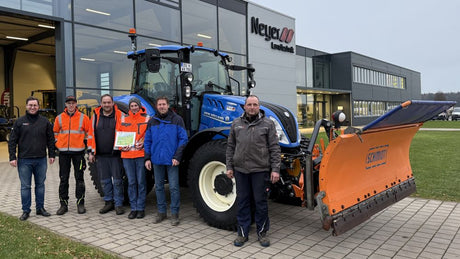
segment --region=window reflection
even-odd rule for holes
[[[66,19],[71,19],[70,0],[45,0],[47,1],[41,0],[1,0],[1,6],[25,11],[29,12],[42,14],[52,16],[60,17]]]
[[[101,27],[114,29],[128,32],[133,26],[133,1],[122,1],[100,0],[96,1],[92,0],[79,0],[74,2],[74,19],[78,22]]]
[[[180,14],[179,10],[153,3],[143,0],[136,0],[136,25],[137,33],[142,35],[149,36],[175,42],[180,42]]]
[[[183,32],[183,40],[184,44],[195,45],[199,42],[203,42],[205,47],[217,49],[217,24],[211,21],[217,21],[217,10],[215,6],[210,4],[205,3],[201,1],[195,0],[188,0],[186,1],[182,1],[182,10],[183,18],[182,16]]]
[[[219,49],[224,51],[228,51],[241,54],[246,54],[246,31],[245,16],[241,14],[221,8],[219,8]]]
[[[108,73],[111,75],[111,82],[110,89],[129,90],[131,85],[132,69],[132,61],[127,58],[126,54],[130,49],[130,42],[126,34],[93,28],[81,25],[75,25],[75,58],[76,86],[80,88],[101,88],[101,74]]]

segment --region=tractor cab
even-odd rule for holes
[[[170,102],[170,106],[174,111],[183,116],[187,128],[191,135],[199,130],[200,126],[200,117],[204,94],[231,95],[244,95],[249,92],[248,86],[243,86],[229,75],[229,70],[247,70],[251,79],[249,86],[254,86],[254,82],[252,78],[254,70],[252,67],[245,67],[229,65],[231,58],[228,54],[200,46],[183,46],[169,45],[159,47],[152,49],[145,49],[128,53],[128,58],[135,60],[132,87],[132,93],[138,95],[144,99],[150,101],[151,107],[155,107],[154,101],[159,97],[167,97]]]

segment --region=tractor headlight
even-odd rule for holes
[[[186,80],[190,83],[192,82],[194,78],[193,79],[193,74],[191,73],[186,73],[184,76]]]
[[[190,98],[191,94],[191,89],[190,85],[186,85],[188,86],[185,86],[185,96],[186,98]]]
[[[275,117],[269,116],[270,119],[274,122],[276,130],[279,140],[279,142],[285,144],[289,144],[289,141],[281,125]]]

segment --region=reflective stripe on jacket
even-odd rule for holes
[[[150,118],[147,114],[145,108],[141,107],[140,111],[135,114],[129,111],[128,115],[123,114],[119,124],[117,124],[117,131],[126,132],[136,132],[136,139],[135,143],[144,143],[145,134],[147,127],[148,122]],[[133,158],[144,157],[144,148],[137,149],[133,146],[129,149],[131,150],[121,152],[121,158]]]
[[[94,132],[97,127],[101,113],[102,108],[103,107],[99,106],[94,111],[93,115],[91,119],[91,126],[89,132],[87,141],[88,143],[88,150],[89,150],[94,154],[96,154],[96,142],[94,136],[95,136]],[[122,113],[118,108],[117,105],[114,105],[113,110],[114,108],[115,116],[115,120],[117,124],[121,119]]]
[[[90,121],[87,115],[81,113],[78,109],[70,116],[66,107],[64,111],[56,117],[55,120],[53,129],[56,142],[55,145],[58,150],[62,152],[70,151],[75,152],[84,151],[85,147],[84,139],[89,132],[90,126]]]

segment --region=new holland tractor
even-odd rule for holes
[[[453,105],[449,102],[425,102],[417,101],[407,102],[362,129],[350,128],[339,130],[345,114],[338,112],[334,113],[332,122],[324,119],[316,123],[311,139],[307,139],[301,136],[295,116],[291,111],[279,105],[261,101],[260,107],[275,124],[282,152],[281,180],[272,186],[271,197],[279,201],[302,206],[312,210],[317,206],[325,230],[332,227],[334,236],[342,233],[364,221],[372,215],[415,191],[415,184],[409,161],[409,146],[412,138],[424,121]],[[170,107],[184,118],[189,137],[180,166],[180,182],[189,188],[196,210],[209,225],[224,229],[236,229],[236,188],[234,179],[229,179],[226,175],[225,157],[227,136],[233,119],[242,115],[245,98],[255,84],[253,77],[255,70],[250,64],[246,67],[233,65],[228,54],[201,46],[175,46],[170,45],[147,49],[129,51],[128,57],[134,61],[134,68],[131,95],[114,97],[117,106],[124,112],[128,111],[127,102],[134,96],[138,98],[151,116],[155,114],[155,98],[166,95],[170,101]],[[231,71],[246,71],[249,77],[248,86],[244,86],[229,75]],[[327,132],[329,144],[326,149],[324,141],[316,141],[321,127]],[[94,165],[90,165],[92,179],[98,191],[102,192]],[[147,172],[148,192],[153,188],[152,172]],[[133,31],[130,35],[134,47],[136,36]]]

